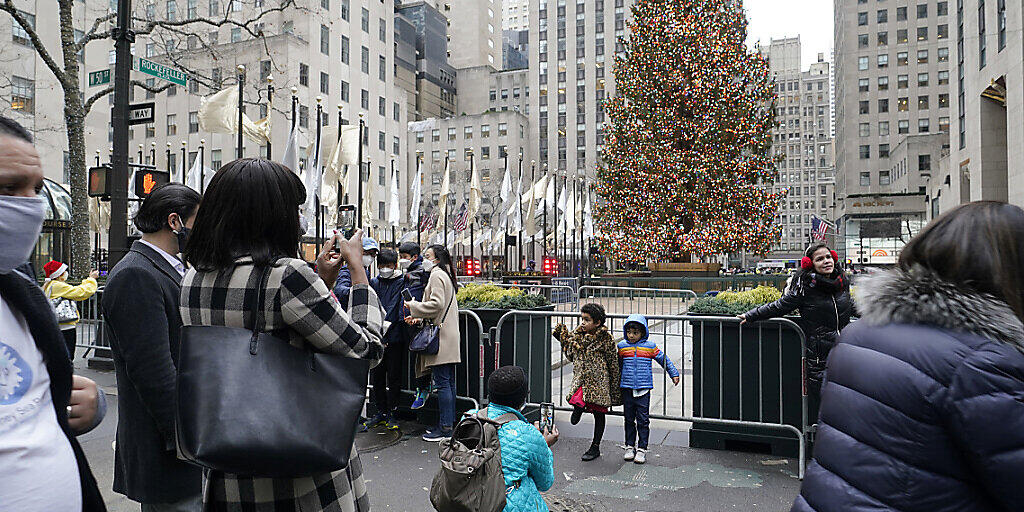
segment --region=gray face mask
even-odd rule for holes
[[[43,197],[32,197],[0,196],[0,239],[4,241],[0,245],[0,273],[9,273],[15,268],[27,262],[39,238],[45,214]]]

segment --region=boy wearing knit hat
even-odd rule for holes
[[[76,347],[76,327],[79,319],[74,301],[85,301],[96,293],[98,286],[97,279],[99,271],[93,270],[85,280],[77,287],[66,283],[69,273],[68,265],[58,261],[50,261],[44,265],[45,282],[44,280],[43,291],[57,312],[74,310],[73,320],[70,316],[58,318],[61,331],[68,348],[69,357],[73,360]]]

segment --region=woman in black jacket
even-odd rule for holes
[[[813,422],[817,415],[821,386],[827,358],[831,349],[836,343],[840,331],[848,325],[853,308],[853,302],[850,295],[850,278],[838,265],[836,253],[823,243],[817,243],[808,247],[801,262],[801,268],[791,277],[791,283],[782,297],[775,302],[758,307],[740,316],[741,323],[752,322],[785,316],[799,309],[800,317],[799,324],[805,333],[807,350],[807,374],[809,389],[808,417]]]
[[[1021,510],[1024,494],[1020,479],[1024,471],[1024,260],[1024,210],[1006,203],[976,202],[962,206],[935,220],[903,248],[896,268],[858,281],[859,321],[844,331],[839,344],[832,350],[824,387],[813,461],[809,466],[793,512],[831,511],[972,512]]]

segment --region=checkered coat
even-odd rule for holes
[[[310,345],[314,350],[370,360],[374,366],[382,359],[383,350],[381,340],[384,329],[384,312],[374,291],[365,285],[353,286],[347,314],[319,277],[302,260],[286,258],[275,263],[268,276],[263,311],[267,330],[299,347]],[[207,470],[204,475],[204,512],[270,512],[297,511],[364,512],[371,510],[358,454],[353,446],[350,463],[345,470],[317,476],[292,479],[245,477]],[[236,267],[214,272],[198,272],[193,268],[183,278],[181,294],[181,312],[184,325],[206,325],[252,328],[253,313],[261,272],[253,266],[251,257],[236,259]],[[316,397],[307,397],[311,406],[315,406]]]

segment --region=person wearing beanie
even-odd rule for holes
[[[341,305],[343,310],[347,310],[352,286],[351,270],[347,264],[341,269],[333,287],[333,292]],[[373,238],[365,235],[362,239],[363,254],[362,261],[362,265],[368,280],[371,279],[371,267],[379,252],[379,243]]]
[[[44,293],[58,313],[69,308],[73,308],[75,313],[74,319],[58,319],[63,320],[59,325],[67,347],[70,360],[74,359],[76,344],[76,329],[79,318],[77,314],[77,307],[73,302],[87,300],[95,294],[98,288],[97,278],[99,273],[95,269],[77,287],[67,283],[70,268],[65,264],[58,261],[50,261],[44,265],[45,280],[43,287]]]
[[[549,510],[540,493],[549,489],[554,484],[554,461],[550,447],[556,443],[559,436],[557,428],[542,433],[538,424],[530,425],[519,410],[525,404],[528,393],[526,372],[519,366],[504,366],[493,371],[487,382],[489,404],[486,410],[488,419],[497,419],[506,414],[515,414],[517,419],[504,424],[498,430],[502,468],[506,487],[506,505],[503,512],[545,512]],[[467,416],[475,415],[477,410],[466,412]]]

